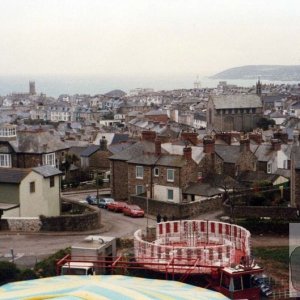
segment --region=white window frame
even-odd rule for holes
[[[136,178],[139,179],[143,179],[144,175],[144,170],[143,166],[136,166]]]
[[[43,155],[43,165],[49,165],[55,167],[56,167],[56,159],[55,152],[51,153],[48,153]]]
[[[174,182],[175,178],[175,170],[173,169],[167,169],[167,182]],[[171,173],[173,174],[170,179],[169,172],[173,172]]]
[[[272,164],[273,163],[269,162],[267,164],[267,173],[270,174],[272,173]]]
[[[0,154],[0,167],[10,168],[12,167],[11,160],[11,154]]]
[[[159,177],[159,168],[157,167],[155,167],[153,171],[154,177]]]
[[[283,163],[283,167],[284,169],[288,169],[288,160],[284,160]]]
[[[136,195],[139,195],[144,193],[145,191],[144,186],[142,185],[136,185]],[[139,190],[141,187],[141,192],[139,192]]]
[[[167,189],[167,200],[170,201],[174,201],[174,190],[172,189]],[[172,198],[169,198],[169,192],[172,192]]]

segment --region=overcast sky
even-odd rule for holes
[[[1,23],[0,28],[0,74],[74,74],[83,75],[88,74],[111,75],[143,75],[190,74],[209,75],[227,68],[249,64],[300,64],[300,41],[299,37],[300,27],[300,0],[290,0],[166,0],[69,0],[0,0]]]

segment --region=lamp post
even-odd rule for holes
[[[146,220],[146,236],[148,241],[148,236],[149,228],[148,226],[149,222],[148,218],[149,208],[149,202],[148,193],[148,189],[149,185],[147,183],[146,186],[146,215],[147,213]]]

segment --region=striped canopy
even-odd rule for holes
[[[6,284],[0,287],[0,300],[16,299],[39,300],[44,299],[77,300],[81,299],[94,300],[98,299],[103,300],[144,300],[157,299],[168,300],[179,299],[186,300],[197,299],[201,300],[228,299],[228,298],[219,293],[205,289],[175,281],[171,281],[141,278],[117,275],[81,276],[75,276],[70,275],[66,276],[61,276],[32,280],[17,282]]]

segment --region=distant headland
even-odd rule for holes
[[[279,81],[300,81],[300,65],[248,65],[227,69],[214,75],[209,78],[213,79],[256,79],[260,76],[260,79]]]

